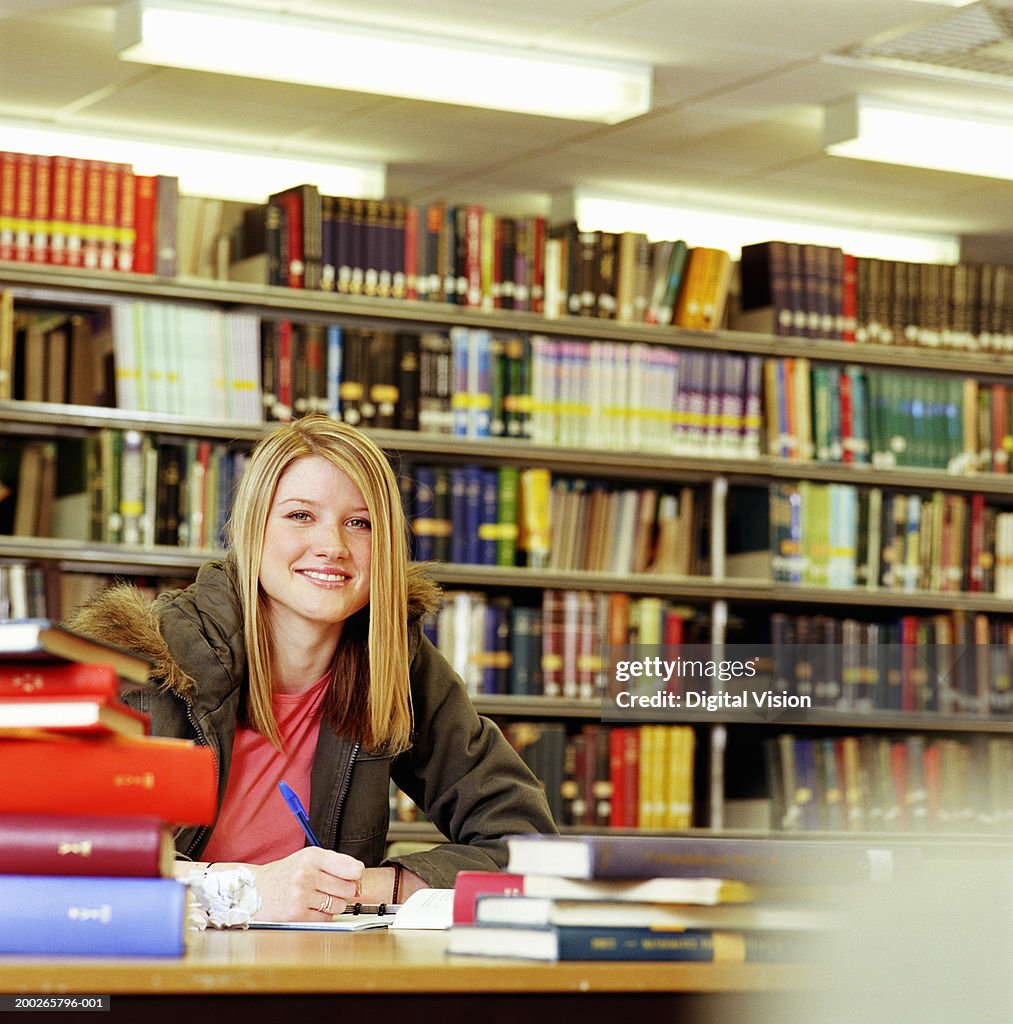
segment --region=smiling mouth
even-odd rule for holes
[[[313,581],[326,584],[343,584],[351,578],[348,574],[338,571],[316,570],[298,570],[299,574]]]

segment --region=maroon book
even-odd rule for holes
[[[157,877],[172,877],[175,854],[170,827],[155,817],[105,817],[81,815],[71,816],[36,814],[0,814],[0,874]]]

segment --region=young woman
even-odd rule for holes
[[[229,556],[202,565],[192,585],[148,601],[126,584],[108,589],[72,618],[72,627],[140,651],[155,660],[159,688],[132,699],[151,719],[153,734],[193,739],[212,748],[218,767],[219,812],[213,825],[180,829],[175,844],[188,869],[208,864],[210,872],[243,863],[253,871],[262,904],[258,917],[271,920],[322,920],[352,902],[398,902],[422,886],[451,887],[459,869],[500,869],[505,863],[505,834],[556,831],[539,783],[492,723],[476,714],[460,679],[421,631],[421,618],[439,601],[436,587],[408,563],[407,532],[397,481],[384,454],[364,434],[324,416],[309,416],[274,429],[254,449],[240,483],[228,527]],[[449,842],[385,862],[390,778],[423,809]],[[301,798],[321,847],[305,846],[304,834],[277,789],[283,779]]]

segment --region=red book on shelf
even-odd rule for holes
[[[32,243],[32,220],[34,213],[35,156],[31,154],[18,154],[16,167],[14,252],[13,257],[16,261],[26,262],[31,259]]]
[[[87,173],[88,163],[85,159],[71,158],[69,162],[69,174],[67,216],[65,224],[66,234],[66,257],[65,262],[67,266],[80,267],[84,265],[84,244],[86,208]]]
[[[135,224],[135,238],[133,268],[134,273],[152,274],[155,270],[156,235],[158,177],[154,175],[136,175],[135,180],[134,214]]]
[[[53,156],[51,163],[51,185],[48,216],[49,229],[48,262],[56,266],[62,266],[67,264],[68,224],[70,213],[70,195],[71,159],[64,156]]]
[[[91,270],[100,269],[102,262],[101,241],[103,233],[103,203],[105,190],[106,166],[105,161],[87,160],[85,164],[82,234],[82,263],[85,268]]]
[[[53,157],[38,154],[34,159],[34,169],[29,260],[38,264],[45,264],[49,262],[50,229],[50,216],[52,185]]]
[[[172,877],[175,854],[171,828],[156,818],[146,816],[115,818],[80,815],[0,814],[0,874],[67,876]]]
[[[137,230],[136,226],[137,178],[130,166],[123,165],[120,170],[116,226],[115,255],[116,269],[123,272],[132,272],[136,255],[136,246]]]
[[[140,738],[117,736],[101,740],[58,737],[43,739],[7,739],[0,743],[0,777],[16,782],[5,787],[0,795],[0,813],[32,813],[54,815],[73,813],[115,817],[151,815],[173,824],[207,824],[213,820],[216,809],[216,770],[211,749],[187,741],[152,737]]]
[[[16,204],[17,153],[3,150],[0,154],[0,260],[12,260],[14,255],[14,235]]]

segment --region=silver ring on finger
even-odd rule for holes
[[[325,897],[318,909],[319,912],[324,913],[328,913],[332,905],[333,897],[329,892]]]

